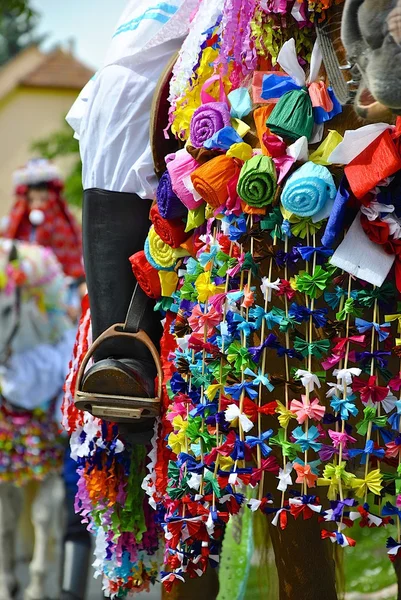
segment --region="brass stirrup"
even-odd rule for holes
[[[155,346],[145,331],[141,330],[134,333],[124,330],[124,324],[115,324],[102,333],[95,341],[84,357],[78,373],[74,402],[78,409],[89,412],[96,417],[118,422],[154,418],[159,415],[161,402],[163,374],[159,355]],[[95,351],[99,348],[104,341],[118,337],[129,338],[143,343],[149,350],[156,365],[158,381],[156,397],[152,398],[84,392],[82,386],[86,368]]]

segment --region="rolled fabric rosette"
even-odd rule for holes
[[[179,150],[167,164],[167,169],[170,176],[172,188],[174,192],[187,209],[192,210],[198,207],[199,201],[195,199],[192,191],[186,186],[186,182],[190,184],[192,183],[190,177],[193,172],[199,167],[199,163],[189,154],[185,148],[180,150]]]
[[[164,242],[173,248],[177,248],[190,236],[190,232],[186,233],[185,231],[186,225],[181,219],[165,219],[161,216],[157,205],[154,205],[150,212],[150,217],[156,232],[162,240]]]
[[[313,217],[314,222],[326,217],[325,210],[326,206],[329,201],[333,202],[337,192],[332,175],[326,167],[309,162],[307,162],[290,176],[286,183],[281,196],[281,200],[282,204],[286,210],[299,217]]]
[[[147,259],[144,251],[139,251],[129,258],[132,268],[133,273],[139,285],[147,296],[153,299],[157,299],[161,297],[161,285],[158,270],[151,265]]]
[[[187,210],[173,190],[170,175],[167,170],[161,177],[157,190],[157,203],[160,214],[163,218],[170,219],[174,219],[186,216]]]
[[[144,249],[147,260],[155,269],[165,271],[170,271],[174,270],[175,265],[178,259],[185,256],[188,256],[188,252],[182,248],[175,249],[164,242],[156,232],[154,226],[152,226],[149,231],[147,239],[145,241],[145,245]]]
[[[208,204],[214,208],[217,208],[222,205],[227,201],[229,193],[227,188],[228,184],[234,177],[238,177],[240,172],[240,168],[235,160],[225,155],[221,155],[211,160],[199,167],[191,176],[192,182],[196,191],[203,199]]]
[[[230,125],[231,122],[231,118],[228,106],[225,102],[211,102],[200,105],[193,114],[190,125],[190,136],[191,144],[196,148],[202,147],[205,141],[209,139],[217,132],[225,127]]]
[[[272,203],[274,199],[277,187],[277,175],[275,165],[271,157],[261,155],[257,155],[245,162],[241,170],[237,186],[237,192],[241,199],[251,207],[262,208]]]

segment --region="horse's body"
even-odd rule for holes
[[[58,518],[56,532],[61,532],[60,517],[63,501],[63,488],[60,476],[63,448],[58,434],[59,426],[55,418],[71,346],[69,332],[72,326],[65,309],[66,278],[52,251],[35,245],[1,240],[0,245],[0,272],[2,276],[0,288],[0,336],[2,404],[0,408],[0,433],[3,443],[0,450],[0,600],[10,600],[18,584],[14,571],[14,551],[17,525],[22,505],[22,485],[33,480],[38,481],[38,490],[33,502],[31,515],[35,536],[34,554],[30,567],[31,580],[24,596],[30,600],[39,600],[44,597],[46,555],[51,528]]]

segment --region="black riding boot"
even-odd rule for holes
[[[130,256],[143,248],[150,224],[149,219],[150,201],[141,199],[135,194],[108,191],[97,189],[91,189],[84,192],[83,215],[83,245],[84,261],[91,313],[93,338],[94,341],[109,327],[118,323],[124,323],[136,283],[129,260]],[[85,392],[128,396],[153,397],[156,372],[154,361],[148,349],[141,343],[131,339],[117,338],[103,342],[94,355],[95,364],[87,373],[83,382]],[[154,304],[152,300],[144,299],[144,310],[139,327],[146,332],[157,348],[162,330],[159,316],[154,311]],[[140,432],[146,432],[145,439],[150,436],[154,420],[148,419],[146,424],[139,423],[129,429]]]

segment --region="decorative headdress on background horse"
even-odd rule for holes
[[[30,160],[23,168],[16,170],[13,179],[15,187],[16,201],[10,212],[8,224],[4,234],[6,238],[32,241],[32,229],[35,228],[35,234],[33,240],[39,245],[52,248],[61,264],[66,275],[75,278],[83,277],[81,232],[75,218],[70,212],[62,196],[63,184],[59,169],[49,161],[42,159]],[[29,189],[39,186],[47,189],[48,197],[42,209],[43,215],[39,220],[30,219],[31,213],[28,198]]]

